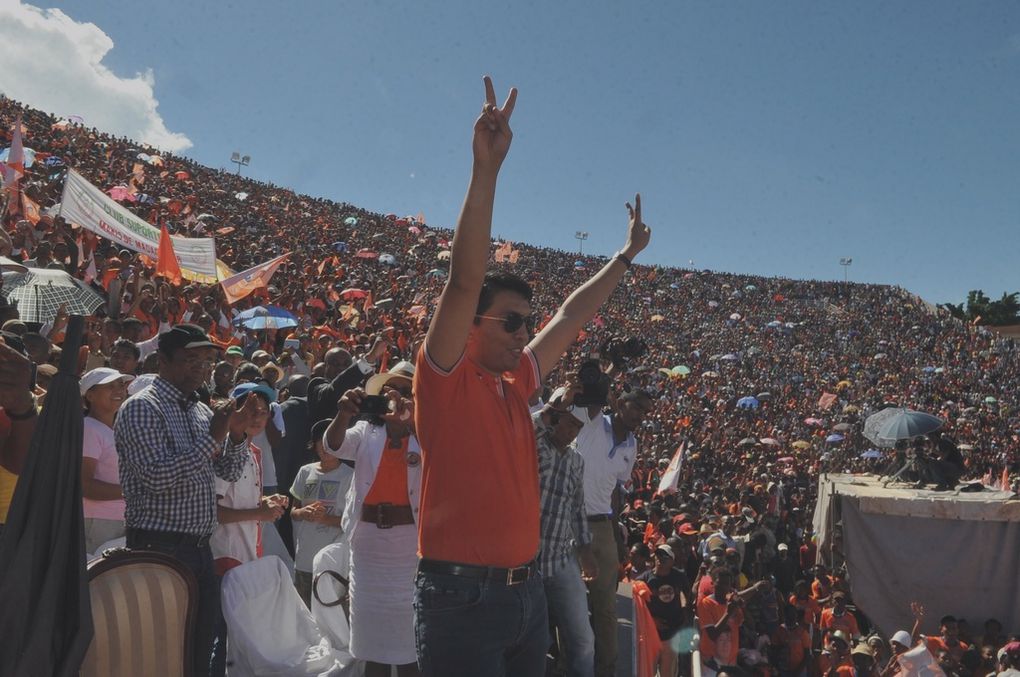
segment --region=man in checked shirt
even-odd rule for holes
[[[245,431],[255,414],[256,398],[249,398],[239,410],[232,399],[218,404],[212,409],[198,401],[195,391],[208,380],[219,350],[197,325],[181,324],[160,335],[158,345],[159,375],[152,384],[126,400],[115,422],[115,440],[119,459],[120,481],[125,500],[125,518],[128,548],[156,550],[176,557],[196,574],[199,589],[198,612],[193,639],[194,675],[223,674],[226,648],[215,644],[216,629],[222,622],[219,579],[214,571],[209,539],[217,522],[215,476],[235,482],[242,472],[248,440]]]
[[[554,392],[548,404],[539,412],[533,415],[537,441],[541,504],[541,547],[538,562],[545,589],[551,623],[558,630],[562,661],[570,677],[591,677],[594,673],[594,636],[588,617],[586,581],[594,580],[598,574],[598,566],[592,548],[583,492],[583,458],[577,453],[574,441],[583,424],[574,414],[573,397],[582,390],[578,384],[569,383]]]

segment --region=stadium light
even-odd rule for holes
[[[847,283],[848,281],[848,269],[851,264],[853,260],[852,257],[844,257],[839,259],[839,264],[844,267],[844,282]]]
[[[583,254],[583,242],[588,239],[589,233],[585,231],[576,231],[574,237],[578,240],[579,244],[579,255]]]
[[[242,166],[248,166],[250,163],[251,157],[248,155],[241,156],[240,152],[232,152],[231,161],[237,165],[237,174],[239,175]]]

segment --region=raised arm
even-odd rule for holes
[[[490,77],[484,77],[486,99],[482,113],[474,124],[472,176],[456,229],[451,252],[450,274],[429,327],[425,344],[426,352],[434,364],[444,370],[452,369],[463,354],[474,316],[488,261],[491,238],[491,223],[498,172],[509,149],[512,137],[509,121],[515,105],[517,90],[512,88],[502,108],[497,107],[494,89]]]
[[[570,294],[552,319],[532,341],[529,345],[536,357],[543,379],[549,370],[553,369],[583,327],[609,297],[636,255],[649,244],[651,230],[643,223],[641,215],[641,199],[639,193],[632,208],[630,203],[626,204],[630,217],[627,239],[624,248],[590,279]]]

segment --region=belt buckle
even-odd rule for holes
[[[393,525],[387,522],[384,518],[384,508],[388,508],[392,507],[392,503],[379,503],[376,507],[377,512],[375,526],[380,529],[390,529]]]
[[[528,567],[526,566],[521,566],[523,567],[509,568],[507,572],[507,586],[511,586],[519,584],[527,580],[527,576],[519,580],[514,579],[515,575],[519,572],[527,573]]]

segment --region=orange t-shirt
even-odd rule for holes
[[[803,612],[802,622],[808,625],[814,625],[817,623],[821,610],[819,603],[814,598],[809,597],[804,600],[799,600],[795,594],[789,596],[789,604]]]
[[[836,673],[842,677],[855,677],[856,671],[851,657],[848,653],[838,661],[836,665]],[[818,658],[819,673],[823,676],[827,674],[833,664],[833,657],[831,653],[827,652],[823,652]]]
[[[802,626],[798,625],[795,629],[780,627],[775,634],[775,644],[788,648],[789,652],[788,663],[788,669],[792,670],[798,666],[804,658],[805,654],[811,650],[811,639],[806,629]]]
[[[515,371],[494,377],[464,355],[448,374],[436,366],[421,347],[417,356],[414,389],[416,431],[422,450],[422,478],[419,532],[419,555],[424,558],[496,567],[513,567],[532,561],[539,549],[540,500],[536,441],[528,401],[539,384],[539,368],[530,349],[525,350]]]
[[[826,576],[824,582],[816,578],[811,583],[811,595],[815,600],[829,597],[832,593],[832,579],[830,576]]]
[[[386,503],[396,506],[409,506],[407,478],[407,463],[406,459],[409,437],[405,437],[398,448],[390,447],[388,439],[382,454],[376,474],[370,489],[364,500],[366,505],[374,505]]]
[[[833,609],[827,608],[822,611],[819,626],[825,633],[825,637],[828,637],[830,631],[843,630],[851,638],[859,637],[860,633],[855,616],[846,610],[842,616],[836,616]]]
[[[727,604],[718,602],[713,596],[704,596],[697,604],[697,613],[700,626],[700,650],[703,661],[708,660],[716,655],[716,649],[715,642],[709,638],[706,627],[715,625],[725,616]],[[744,619],[743,609],[738,609],[730,618],[728,624],[730,628],[730,650],[728,656],[717,657],[717,662],[722,665],[735,665],[740,644],[739,629]]]

